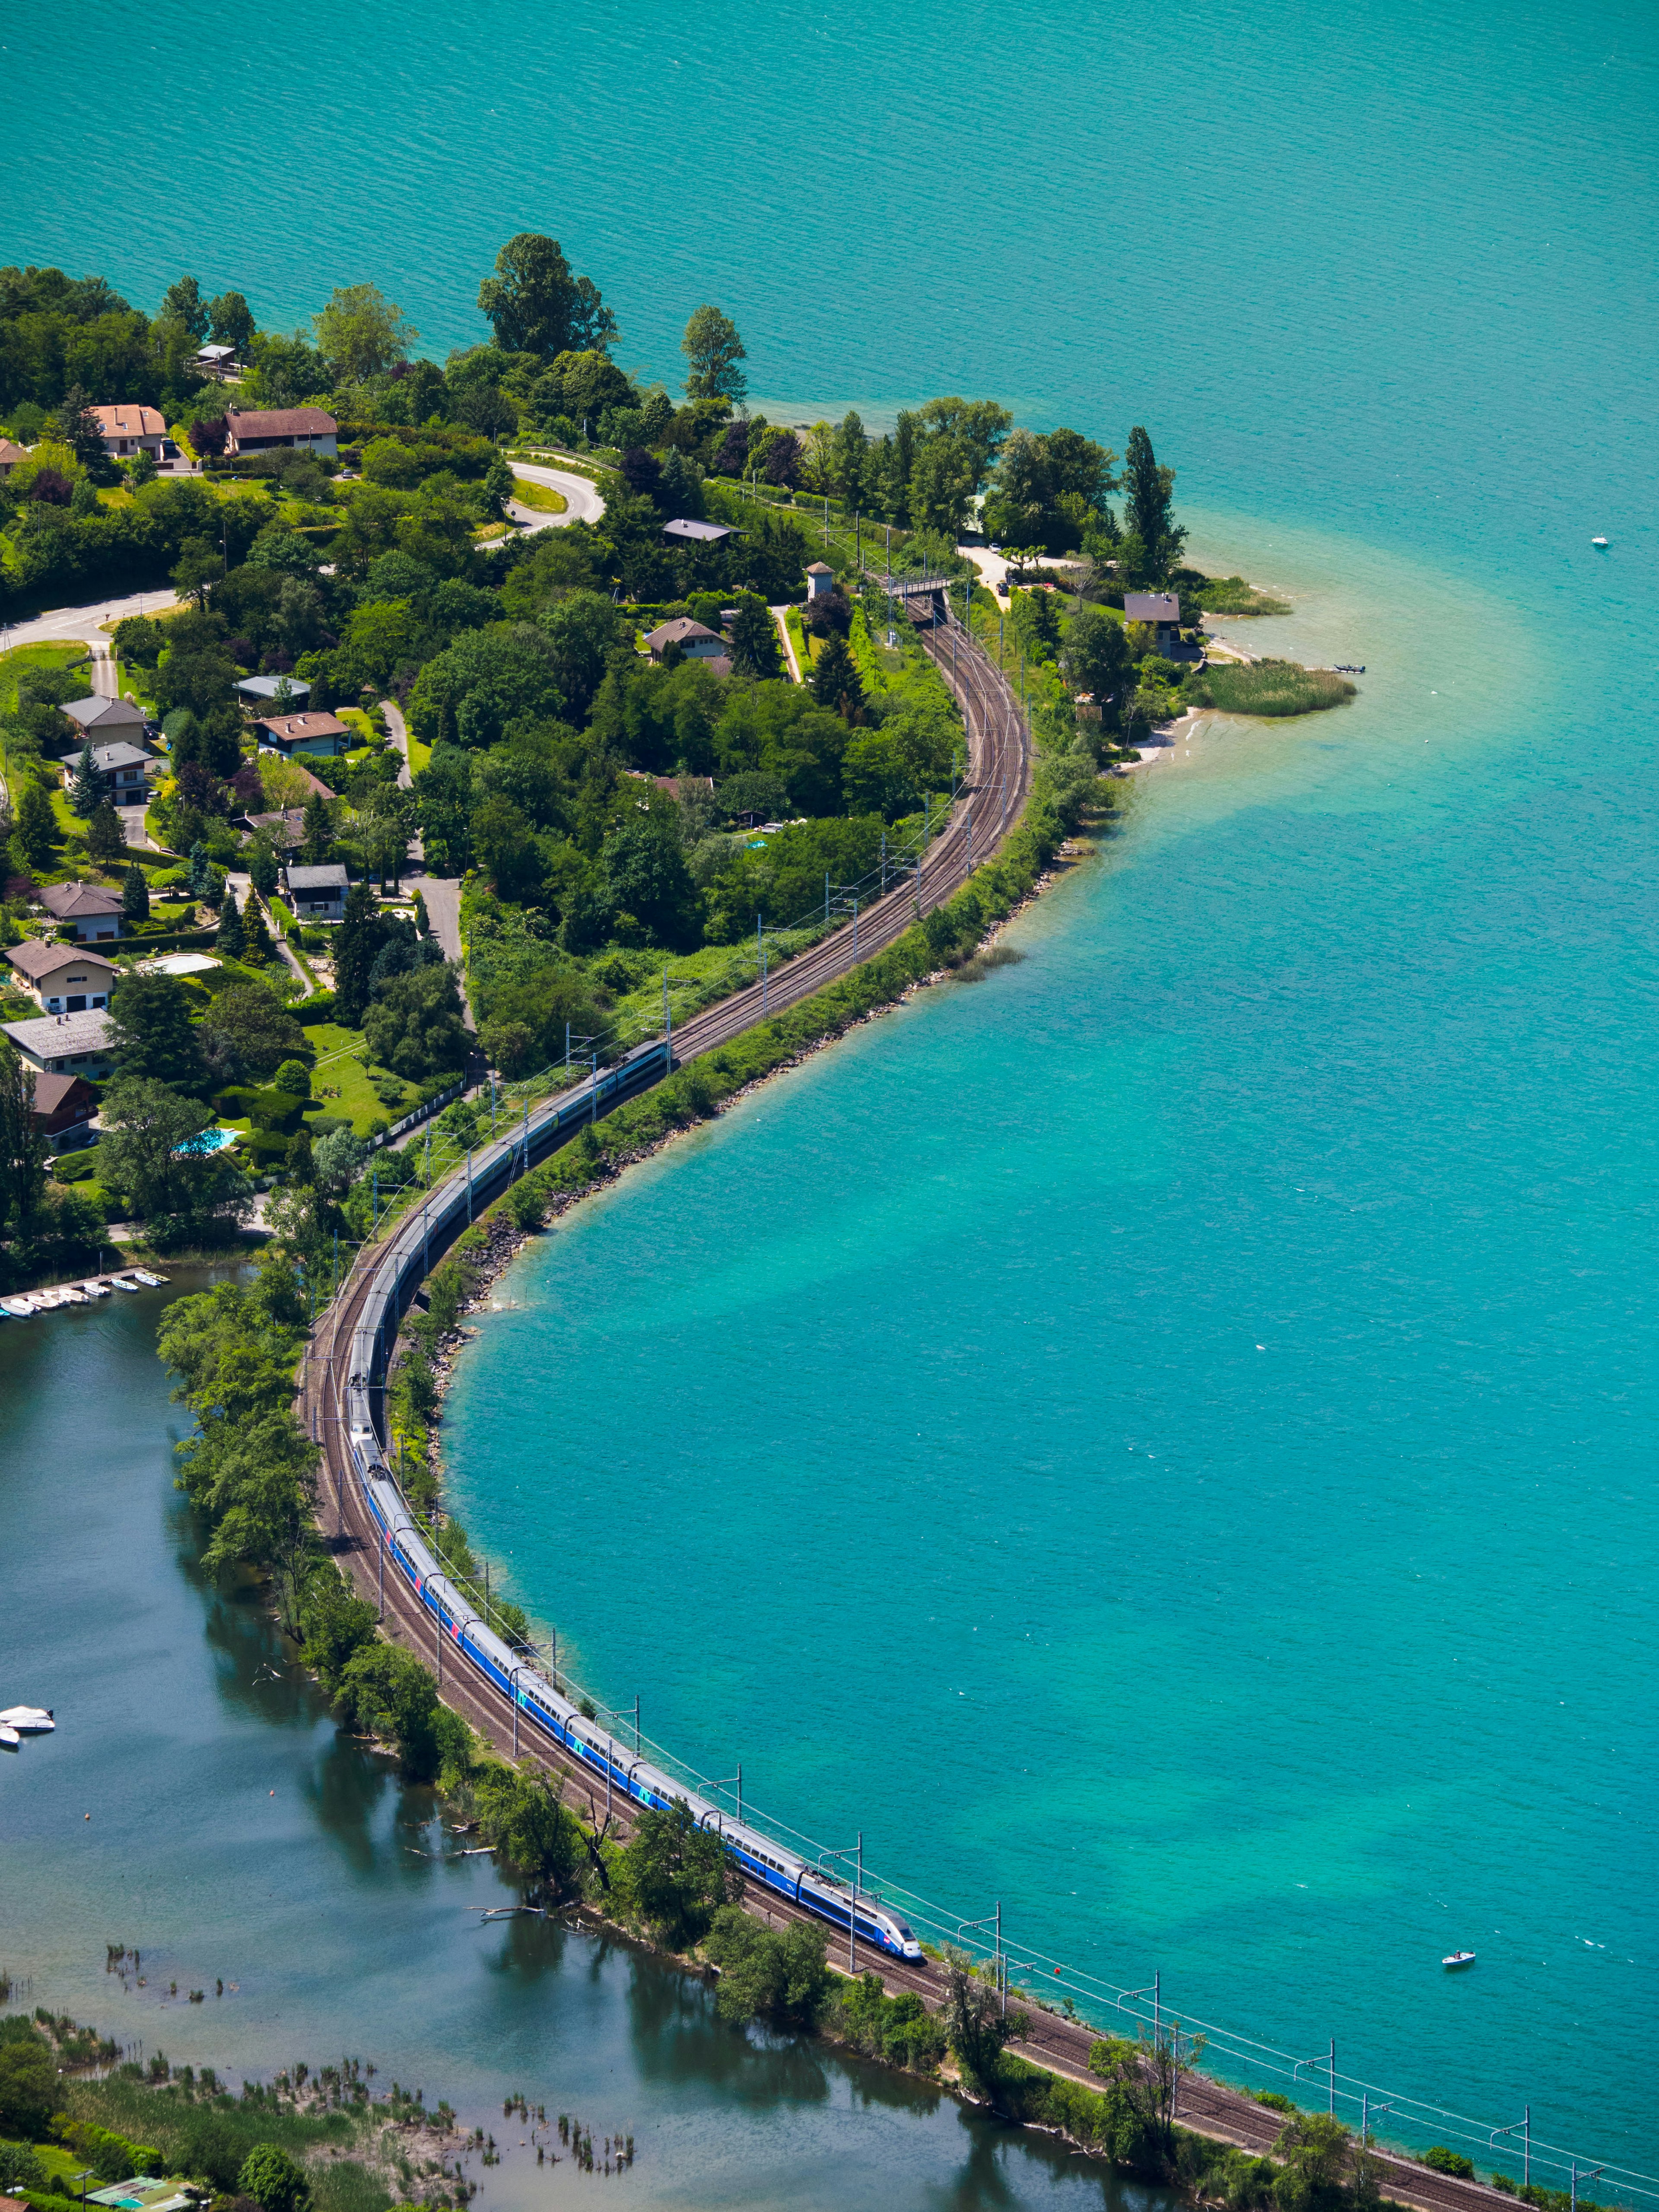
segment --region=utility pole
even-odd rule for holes
[[[667,966],[665,963],[662,970],[663,1005],[665,1024],[665,1074],[672,1071],[672,1015]]]
[[[761,987],[763,1018],[769,1012],[768,975],[763,935],[763,915],[757,909],[757,970]]]

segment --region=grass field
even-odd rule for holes
[[[332,1024],[307,1024],[307,1035],[317,1056],[313,1075],[313,1095],[323,1100],[325,1112],[350,1118],[354,1130],[359,1136],[367,1133],[369,1124],[379,1118],[395,1118],[400,1109],[383,1105],[358,1057],[366,1050],[362,1033]],[[414,1101],[414,1088],[406,1085],[410,1104]],[[331,1090],[338,1091],[338,1097],[323,1096]]]

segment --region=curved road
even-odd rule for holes
[[[514,476],[562,494],[568,502],[565,514],[552,516],[529,507],[514,505],[514,519],[533,532],[579,521],[596,524],[605,514],[605,501],[593,483],[583,475],[545,465],[514,460],[508,464]]]

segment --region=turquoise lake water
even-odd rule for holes
[[[1110,439],[1147,422],[1194,521],[1197,557],[1284,587],[1296,616],[1231,631],[1266,649],[1367,665],[1356,707],[1297,728],[1215,723],[1135,787],[1114,837],[1016,930],[1027,959],[980,986],[929,992],[670,1154],[520,1267],[452,1401],[461,1507],[605,1696],[642,1699],[650,1732],[831,1844],[862,1827],[872,1862],[969,1915],[1003,1898],[1017,1941],[1220,2021],[1471,2113],[1655,2172],[1643,2026],[1656,2008],[1652,1419],[1656,410],[1659,31],[1648,9],[1231,7],[703,12],[325,9],[198,15],[166,3],[133,21],[94,1],[13,16],[0,58],[10,88],[4,256],[99,268],[148,305],[181,265],[289,321],[337,282],[380,280],[438,348],[480,334],[467,302],[503,236],[549,228],[617,306],[627,363],[671,376],[685,313],[711,296],[738,318],[757,399],[788,414],[966,390]],[[64,73],[69,47],[120,57],[101,107]],[[1456,1983],[1437,1963],[1459,1943],[1481,1957]]]

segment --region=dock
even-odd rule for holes
[[[95,1304],[117,1294],[134,1294],[147,1289],[165,1286],[167,1279],[144,1268],[129,1266],[112,1272],[0,1297],[0,1319],[27,1319],[42,1313]]]

